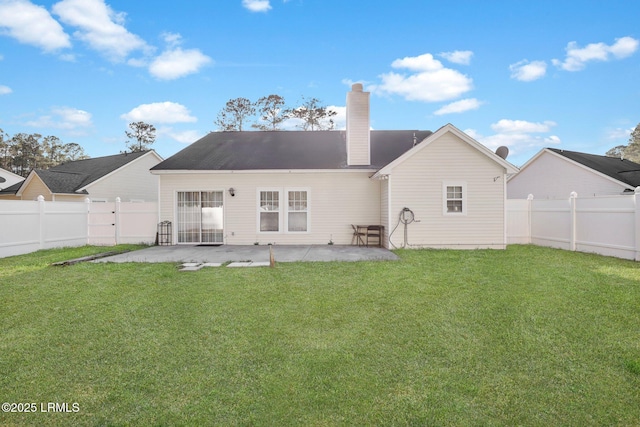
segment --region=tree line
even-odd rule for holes
[[[333,117],[337,115],[337,112],[325,106],[316,98],[302,98],[298,107],[287,107],[283,96],[272,94],[260,98],[255,102],[242,97],[229,100],[224,107],[218,114],[214,124],[218,126],[220,131],[244,131],[249,123],[251,128],[262,131],[272,131],[281,130],[285,122],[292,120],[295,127],[304,130],[330,130],[334,128],[335,124]]]
[[[78,160],[88,158],[83,149],[78,143],[63,143],[57,136],[48,136],[44,137],[40,134],[36,133],[30,134],[24,133],[20,133],[10,136],[0,129],[0,167],[21,176],[26,177],[32,169],[46,169],[68,161]]]
[[[286,121],[293,120],[293,126],[303,130],[332,130],[335,125],[333,119],[337,112],[325,106],[316,98],[302,98],[299,107],[287,107],[284,98],[279,95],[273,94],[259,98],[254,102],[246,98],[230,99],[220,111],[214,123],[222,131],[243,131],[248,125],[255,130],[272,131],[281,130]],[[79,160],[89,158],[78,143],[65,143],[55,136],[43,136],[38,133],[20,133],[10,136],[0,128],[0,168],[10,171],[25,178],[33,169],[47,169],[69,161]],[[140,121],[129,123],[125,134],[128,138],[125,142],[127,152],[147,151],[156,140],[156,129],[154,125]]]

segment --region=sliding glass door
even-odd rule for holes
[[[202,192],[196,191],[189,192],[177,192],[177,223],[178,243],[215,244],[223,244],[223,191]]]

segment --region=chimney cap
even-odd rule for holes
[[[353,84],[352,85],[352,91],[357,92],[363,92],[363,84],[361,83],[355,83]]]

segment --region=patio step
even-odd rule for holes
[[[233,262],[227,265],[227,267],[233,267],[231,268],[240,267],[262,267],[267,266],[267,267],[271,264],[268,262],[255,262],[249,261],[247,262]]]

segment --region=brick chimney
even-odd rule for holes
[[[370,117],[369,119],[370,109],[369,104],[370,92],[363,92],[363,86],[360,82],[352,85],[352,90],[347,93],[346,108],[346,128],[347,162],[348,165],[370,165]]]

